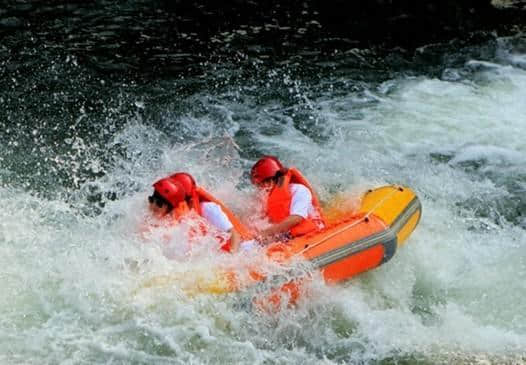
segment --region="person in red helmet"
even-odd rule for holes
[[[287,168],[274,156],[263,156],[253,166],[251,170],[251,180],[253,184],[264,190],[267,194],[265,213],[271,223],[270,227],[261,231],[260,236],[263,241],[297,237],[308,233],[317,231],[325,227],[325,223],[317,196],[306,178],[295,168]]]
[[[227,242],[223,242],[222,249],[229,252],[237,251],[241,240],[250,238],[250,233],[241,223],[237,217],[217,199],[200,187],[197,187],[193,178],[190,174],[182,172],[178,172],[160,180],[154,183],[154,193],[149,198],[151,208],[158,216],[165,217],[170,213],[176,223],[185,217],[189,217],[192,211],[202,217],[211,225],[220,231],[226,232],[230,233],[230,238]],[[203,234],[207,233],[207,228],[201,225],[200,229]]]
[[[164,177],[153,184],[154,191],[152,195],[148,197],[151,209],[156,216],[163,218],[173,211],[174,208],[179,206],[179,204],[185,200],[185,188],[178,182]]]
[[[191,195],[194,191],[196,188],[196,184],[194,178],[189,174],[185,172],[178,172],[169,176],[171,180],[176,181],[184,188],[185,192],[187,195]]]

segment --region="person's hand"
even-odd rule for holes
[[[260,244],[265,245],[266,245],[272,242],[273,235],[271,234],[269,234],[268,230],[261,230],[263,231],[259,231],[257,235],[255,236],[255,240],[257,240]]]

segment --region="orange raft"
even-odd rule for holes
[[[421,212],[421,204],[418,198],[410,189],[396,186],[387,186],[364,193],[359,211],[348,216],[339,222],[316,234],[299,237],[289,242],[290,250],[293,254],[301,254],[322,272],[324,278],[329,284],[344,281],[356,275],[379,266],[392,258],[399,247],[403,245],[420,220]]]
[[[271,244],[262,250],[262,255],[287,270],[289,262],[307,260],[309,270],[319,270],[327,284],[340,283],[366,271],[373,269],[389,261],[400,247],[404,244],[419,222],[422,208],[419,199],[411,189],[399,186],[391,185],[367,191],[361,198],[359,208],[347,213],[342,212],[335,218],[331,216],[329,226],[321,231],[296,238],[285,243],[279,242]],[[299,296],[305,280],[309,280],[309,274],[301,273],[299,277],[294,275],[286,275],[283,282],[283,275],[279,273],[264,272],[263,268],[253,262],[248,266],[240,265],[236,267],[214,269],[209,275],[198,271],[188,275],[172,275],[156,277],[143,284],[142,288],[175,283],[182,284],[186,278],[192,278],[191,282],[186,283],[184,290],[189,294],[221,294],[243,290],[252,287],[257,291],[261,284],[270,284],[270,290],[262,299],[263,305],[269,304],[273,307],[282,303],[283,293],[288,298],[286,302],[292,305]]]
[[[415,193],[410,189],[405,187],[390,185],[367,191],[362,197],[360,208],[350,213],[343,214],[340,218],[334,221],[324,230],[296,238],[285,243],[273,243],[264,250],[270,259],[284,264],[298,258],[309,260],[312,268],[320,270],[326,282],[330,284],[342,282],[359,274],[377,267],[391,259],[399,248],[404,244],[419,222],[421,215],[421,204]],[[225,293],[240,290],[265,281],[269,278],[257,269],[251,268],[248,276],[239,270],[231,270],[223,271],[220,278],[213,283],[209,282],[208,285],[200,285],[201,292]],[[299,280],[292,280],[281,286],[281,290],[295,297]]]

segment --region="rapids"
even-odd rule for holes
[[[0,99],[0,207],[0,363],[5,364],[70,364],[93,363],[130,364],[184,364],[219,363],[273,364],[518,363],[526,360],[526,137],[526,44],[523,37],[498,38],[458,49],[421,47],[412,63],[399,65],[396,54],[380,62],[372,56],[356,52],[326,60],[307,62],[294,59],[276,65],[251,58],[229,63],[206,63],[207,74],[183,78],[161,77],[147,81],[105,76],[81,65],[74,56],[59,53],[32,66],[21,65],[5,80]],[[405,246],[387,264],[338,287],[326,287],[319,279],[313,283],[312,294],[296,307],[267,316],[250,309],[250,293],[222,295],[186,295],[180,282],[136,291],[148,278],[193,268],[206,271],[208,266],[227,259],[203,251],[189,262],[173,260],[172,250],[184,242],[184,232],[177,232],[169,245],[144,243],[137,233],[154,180],[176,170],[186,170],[244,217],[252,216],[256,209],[246,202],[254,197],[246,173],[257,157],[266,152],[300,168],[313,181],[325,203],[336,193],[356,195],[370,187],[393,182],[414,188],[423,203],[422,221]]]

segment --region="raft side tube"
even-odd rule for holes
[[[391,228],[396,234],[398,239],[398,243],[400,246],[403,245],[409,236],[414,230],[418,224],[420,220],[422,207],[419,199],[415,195],[415,197],[399,216],[396,219]]]
[[[321,268],[325,279],[329,283],[334,283],[347,280],[354,276],[377,267],[388,261],[393,257],[397,247],[396,237],[389,229],[379,234],[368,237],[357,242],[351,242],[348,246],[330,253],[314,260],[313,261],[317,267]],[[327,263],[330,259],[331,263]]]
[[[395,232],[399,246],[403,245],[409,236],[419,223],[422,207],[419,199],[413,191],[406,187],[392,185],[378,188],[367,192],[363,197],[360,212],[365,213],[373,213],[379,217]]]
[[[363,238],[359,240],[350,242],[340,248],[332,250],[311,260],[317,268],[322,268],[349,256],[362,252],[374,246],[380,245],[384,246],[383,252],[391,251],[391,258],[396,248],[392,247],[393,243],[396,243],[396,237],[390,228],[380,232]],[[390,247],[386,249],[384,242]]]
[[[397,250],[397,239],[396,235],[383,220],[375,215],[353,214],[345,221],[313,234],[297,238],[289,242],[292,252],[296,254],[302,254],[306,259],[311,261],[315,268],[321,269],[327,282],[337,282],[346,280],[360,273],[374,268],[391,259]]]
[[[345,221],[317,232],[298,237],[286,243],[290,248],[291,253],[296,254],[301,254],[306,258],[310,260],[314,258],[340,248],[345,247],[352,243],[385,230],[387,226],[381,219],[376,216],[372,216],[368,217],[363,214],[352,214]]]

